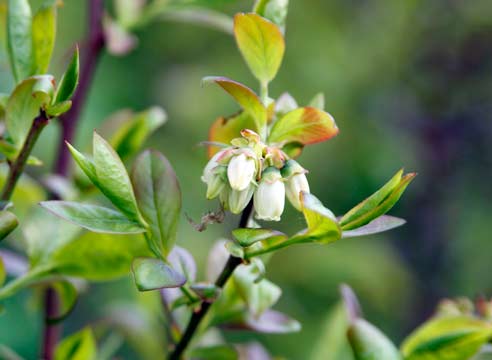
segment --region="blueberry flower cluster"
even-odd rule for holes
[[[261,220],[274,221],[279,221],[284,209],[286,196],[291,203],[296,209],[301,210],[300,192],[309,193],[309,186],[306,176],[307,171],[294,160],[290,159],[280,148],[264,144],[257,133],[246,129],[241,132],[241,138],[232,139],[230,146],[219,151],[210,159],[203,172],[202,181],[207,184],[207,199],[219,198],[223,207],[235,214],[239,214],[253,198],[256,218]]]

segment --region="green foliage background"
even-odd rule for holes
[[[300,104],[306,104],[319,90],[325,93],[327,110],[334,116],[341,134],[327,143],[309,147],[301,157],[303,166],[310,170],[309,179],[312,191],[336,214],[341,214],[370,194],[402,165],[420,175],[392,214],[408,219],[408,224],[392,232],[363,239],[343,240],[329,246],[306,245],[287,249],[275,255],[268,267],[268,277],[285,291],[278,308],[303,322],[303,330],[299,334],[259,336],[272,353],[292,359],[327,358],[324,342],[320,340],[329,314],[338,299],[338,283],[347,282],[359,295],[368,318],[398,342],[417,323],[429,315],[438,298],[461,295],[492,294],[492,282],[488,276],[492,245],[490,238],[492,140],[492,46],[492,4],[487,0],[464,1],[304,0],[291,0],[286,32],[287,46],[283,65],[271,88],[271,95],[277,96],[287,88]],[[157,22],[137,32],[139,46],[126,57],[102,56],[76,141],[78,148],[89,148],[93,130],[111,113],[122,108],[143,109],[156,104],[166,108],[169,120],[151,139],[149,145],[163,152],[174,166],[183,190],[183,210],[194,219],[218,205],[205,199],[205,187],[199,179],[206,160],[205,150],[195,145],[207,137],[208,127],[217,116],[232,113],[236,110],[234,103],[217,89],[199,87],[204,75],[226,75],[251,86],[256,84],[239,55],[232,37],[216,31],[181,23]],[[0,340],[27,358],[36,358],[41,320],[37,301],[30,300],[25,291],[5,303],[7,310],[0,318]],[[148,308],[161,311],[150,296],[137,294],[129,275],[118,281],[93,285],[90,293],[82,295],[64,330],[69,333],[102,316],[108,308],[120,306],[122,301],[145,303]],[[70,56],[72,43],[83,40],[85,28],[85,0],[70,0],[60,9],[56,49],[51,71],[59,75]],[[228,237],[237,220],[228,217],[226,227],[215,225],[198,234],[182,216],[177,243],[190,249],[204,271],[207,251],[218,237]],[[55,150],[56,126],[48,126],[34,152],[47,166],[28,170],[39,175],[49,169]],[[4,29],[0,29],[0,93],[12,88],[5,51]],[[292,233],[303,225],[302,215],[290,210],[281,223],[282,229]],[[251,8],[251,1],[226,1],[216,7],[230,14]],[[259,337],[243,333],[229,333],[230,340],[241,341]],[[120,351],[130,358],[134,355],[128,346]],[[4,1],[0,1],[1,16],[5,10]]]

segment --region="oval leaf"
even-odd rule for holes
[[[145,232],[145,229],[139,223],[131,221],[123,214],[115,210],[99,206],[66,201],[46,201],[40,203],[41,206],[55,215],[82,227],[94,232],[107,233],[128,234]]]
[[[131,182],[125,167],[118,155],[108,143],[94,131],[93,144],[93,153],[95,169],[98,184],[100,189],[108,199],[130,219],[145,224],[139,212],[136,201]]]
[[[185,284],[186,278],[184,275],[176,271],[159,259],[153,258],[136,258],[133,262],[132,269],[138,290],[143,291],[153,290],[165,288],[172,288],[179,287]]]
[[[330,114],[314,107],[304,107],[289,112],[275,122],[270,132],[269,142],[274,143],[289,143],[293,142],[305,145],[321,142],[329,139],[337,135],[339,131],[333,118]]]
[[[482,346],[488,342],[492,336],[492,328],[490,324],[476,318],[465,316],[444,316],[432,319],[420,327],[407,338],[402,345],[402,352],[406,360],[435,359],[457,360],[468,359],[478,352]]]
[[[34,74],[44,74],[48,69],[54,47],[56,31],[56,4],[54,3],[49,5],[44,5],[38,10],[34,16],[32,24],[33,67],[32,72]]]
[[[248,14],[237,14],[234,18],[234,33],[237,44],[247,64],[255,77],[262,83],[268,83],[274,78],[281,64],[285,49],[285,42],[281,31],[279,27],[271,22],[256,14],[250,13]]]
[[[53,77],[49,75],[31,77],[24,80],[14,89],[7,103],[5,121],[8,132],[15,146],[19,149],[23,144],[35,117],[39,114],[40,108],[48,103],[53,92]]]
[[[30,5],[28,0],[9,0],[7,8],[7,30],[8,50],[10,63],[15,80],[18,82],[31,75],[32,59],[32,18]]]
[[[111,234],[105,234],[86,232],[85,233],[56,250],[51,257],[51,261],[56,267],[56,272],[69,276],[81,277],[89,280],[98,281],[106,281],[128,275],[130,271],[133,259],[137,256],[149,256],[150,254],[144,238],[139,235],[127,235],[115,236]]]
[[[166,158],[160,153],[156,151],[146,151],[137,158],[131,175],[139,208],[146,222],[148,223],[152,242],[160,249],[164,256],[167,256],[171,250],[175,242],[178,222],[181,209],[181,191],[176,176],[172,167]]]

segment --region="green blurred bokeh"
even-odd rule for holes
[[[420,174],[392,213],[409,221],[404,227],[383,235],[343,241],[327,246],[307,245],[280,251],[269,263],[267,276],[284,290],[278,308],[303,322],[303,332],[289,335],[255,335],[234,332],[228,336],[235,341],[257,338],[274,354],[291,359],[307,359],[316,343],[329,312],[338,299],[339,283],[349,283],[359,295],[368,319],[383,329],[397,342],[417,323],[429,315],[439,298],[460,295],[492,294],[492,281],[489,277],[492,244],[489,227],[492,210],[492,95],[492,3],[488,0],[387,1],[383,0],[291,0],[287,24],[287,48],[283,65],[271,88],[273,98],[288,90],[301,104],[306,104],[318,92],[325,93],[327,110],[334,116],[341,131],[337,137],[327,142],[307,148],[299,160],[309,172],[310,189],[336,214],[341,214],[370,194],[402,166]],[[125,108],[140,110],[158,104],[167,110],[169,121],[149,141],[148,146],[162,151],[174,166],[183,190],[185,213],[195,219],[218,206],[204,198],[205,187],[200,181],[201,171],[207,160],[204,149],[196,144],[206,139],[209,126],[216,117],[236,112],[236,105],[218,89],[200,87],[201,78],[208,75],[224,75],[257,88],[237,50],[233,38],[217,31],[182,23],[157,21],[137,33],[139,46],[127,56],[117,57],[103,54],[77,134],[76,145],[88,148],[92,130],[113,112]],[[6,343],[28,359],[36,358],[39,342],[41,318],[38,304],[30,298],[31,292],[25,291],[6,303],[6,312],[0,316],[0,343]],[[104,314],[104,310],[114,302],[138,297],[129,277],[115,282],[95,285],[81,298],[75,311],[66,323],[65,330],[68,334]],[[67,0],[59,12],[58,35],[52,70],[57,76],[62,71],[75,41],[84,47],[86,1]],[[214,225],[202,233],[196,232],[183,216],[179,230],[179,244],[193,252],[203,275],[207,252],[218,237],[228,237],[237,220],[229,217],[225,226]],[[48,173],[56,148],[58,128],[54,123],[44,133],[34,152],[47,163],[42,169],[29,169],[32,174]],[[302,216],[289,209],[278,227],[291,234],[303,226]],[[9,91],[12,85],[4,50],[0,54],[0,93]],[[223,6],[220,10],[230,14],[251,9],[253,2],[241,0]]]

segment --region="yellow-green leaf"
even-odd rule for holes
[[[337,135],[339,131],[337,126],[332,116],[326,112],[313,107],[304,107],[289,112],[275,122],[270,132],[269,143],[289,143],[294,142],[306,145],[325,141]]]
[[[223,117],[218,118],[211,126],[209,132],[209,141],[212,143],[219,143],[229,145],[233,139],[241,136],[240,132],[244,129],[249,129],[254,130],[256,126],[254,119],[249,113],[243,111],[227,118]],[[208,148],[209,157],[211,157],[221,148],[217,146],[211,145]]]
[[[252,13],[245,14],[241,13],[234,16],[234,33],[238,47],[254,76],[262,83],[268,83],[275,77],[281,64],[285,49],[285,42],[280,28],[275,24],[256,14]]]
[[[73,334],[66,338],[56,347],[54,360],[95,360],[97,357],[97,350],[96,343],[91,328],[86,328],[74,334]]]
[[[434,318],[415,330],[404,342],[401,349],[406,360],[459,360],[468,359],[479,351],[482,346],[492,338],[492,326],[488,323],[479,319],[469,316],[444,316]]]
[[[43,5],[36,13],[33,18],[32,27],[32,46],[33,56],[32,67],[33,65],[32,74],[44,74],[48,69],[54,47],[56,32],[56,4]]]

